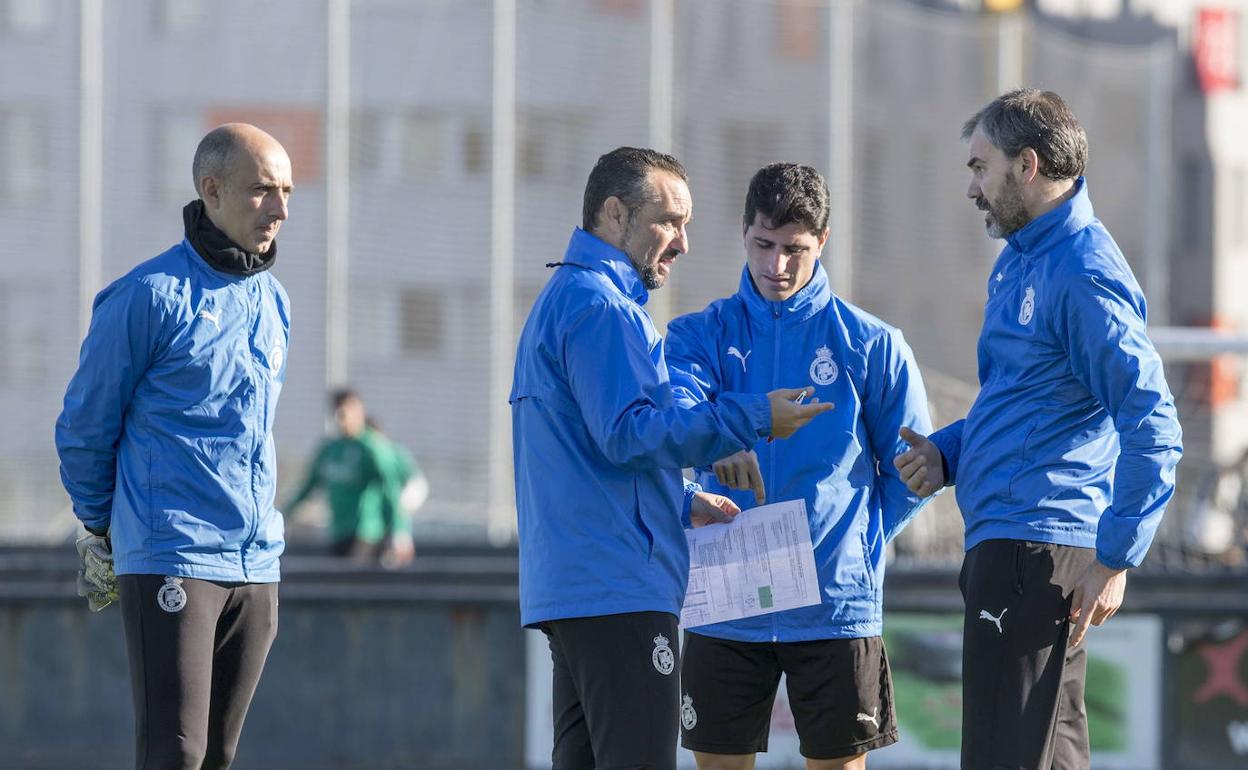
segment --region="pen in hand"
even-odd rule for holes
[[[800,405],[804,401],[808,394],[807,389],[802,389],[797,396],[791,403],[795,405]],[[774,436],[768,436],[765,443],[771,444],[774,440]]]

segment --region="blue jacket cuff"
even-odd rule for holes
[[[937,447],[941,454],[942,464],[946,485],[952,486],[956,483],[959,453],[956,445],[960,443],[960,435],[952,435],[943,429],[930,435],[929,439]]]
[[[682,523],[685,528],[692,528],[691,515],[691,507],[693,498],[696,493],[703,491],[701,486],[695,482],[684,480],[684,492],[681,516]]]

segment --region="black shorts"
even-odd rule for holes
[[[554,729],[553,770],[675,770],[679,684],[679,647],[677,618],[667,612],[641,612],[550,621],[538,624],[549,640],[553,665],[552,695]]]
[[[1090,748],[1083,692],[1086,672],[1086,643],[1072,649],[1067,646],[1071,595],[1075,582],[1095,559],[1094,549],[1012,540],[986,540],[966,553],[959,582],[967,606],[964,620],[962,770],[1033,769],[1079,770],[1090,767]]]
[[[767,750],[771,714],[781,673],[785,673],[788,693],[803,756],[810,759],[831,759],[851,756],[895,743],[898,735],[891,677],[883,640],[879,637],[776,643],[756,643],[725,640],[687,632],[682,667],[681,744],[689,750],[717,754],[749,754]]]

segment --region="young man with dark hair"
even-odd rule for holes
[[[961,135],[969,141],[971,181],[967,194],[984,214],[988,235],[1008,241],[991,271],[978,350],[981,389],[967,416],[929,436],[902,432],[913,448],[895,461],[911,489],[923,496],[957,482],[957,499],[965,521],[966,554],[959,583],[965,600],[962,764],[963,770],[1087,768],[1090,752],[1084,697],[1086,655],[1081,643],[1089,625],[1101,625],[1123,602],[1127,569],[1141,564],[1174,488],[1174,474],[1181,452],[1181,431],[1160,358],[1145,331],[1145,299],[1123,255],[1093,211],[1083,173],[1088,145],[1085,132],[1057,93],[1022,88],[1000,96],[967,121]]]
[[[677,620],[687,584],[689,560],[682,522],[722,520],[738,510],[725,498],[682,488],[681,467],[713,461],[753,444],[761,436],[787,437],[831,405],[791,403],[800,391],[776,389],[766,395],[726,394],[716,403],[684,408],[674,402],[661,340],[643,306],[650,291],[662,287],[676,259],[687,250],[691,199],[684,171],[676,158],[649,150],[622,147],[599,158],[586,185],[584,229],[576,228],[563,259],[535,303],[519,339],[511,397],[520,556],[521,621],[547,635],[553,662],[554,769],[619,768],[675,769],[679,703]]]
[[[743,223],[746,260],[737,294],[671,322],[668,331],[668,358],[678,399],[714,404],[730,391],[764,393],[780,381],[808,382],[807,391],[838,406],[817,428],[783,443],[756,442],[735,455],[698,470],[702,488],[728,495],[742,508],[770,501],[804,500],[809,518],[822,599],[817,605],[690,629],[687,635],[682,677],[682,744],[694,751],[699,770],[749,770],[757,752],[766,750],[772,706],[781,673],[785,674],[803,755],[810,770],[864,769],[867,751],[896,742],[897,728],[890,673],[882,639],[882,593],[885,546],[917,512],[920,502],[903,484],[891,460],[905,448],[897,433],[902,426],[925,432],[930,426],[925,391],[914,359],[900,332],[834,294],[818,257],[828,236],[828,190],[823,178],[809,166],[781,162],[760,169],[749,183]]]

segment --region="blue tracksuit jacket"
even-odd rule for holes
[[[526,627],[549,620],[644,611],[679,613],[688,580],[688,551],[681,518],[682,494],[681,468],[714,461],[750,445],[770,430],[770,407],[764,395],[727,395],[717,403],[682,409],[674,404],[662,342],[643,307],[648,295],[627,255],[581,229],[575,230],[564,258],[535,302],[519,339],[511,396],[516,496],[519,527],[521,618]]]
[[[755,445],[769,501],[805,500],[823,600],[819,605],[700,627],[697,633],[741,641],[794,641],[875,636],[881,634],[884,548],[918,510],[921,501],[907,490],[891,460],[906,447],[897,434],[902,425],[924,434],[930,431],[926,394],[912,353],[899,331],[833,294],[824,267],[818,264],[809,283],[785,302],[770,302],[757,293],[746,267],[737,294],[714,302],[705,310],[675,319],[668,327],[668,357],[678,397],[715,401],[728,391],[764,393],[779,387],[813,386],[817,399],[837,405],[789,439]],[[724,489],[709,468],[702,468],[697,479],[706,490],[729,495],[744,509],[755,505],[753,492]]]
[[[284,543],[283,520],[274,503],[276,465],[272,429],[289,340],[289,299],[270,271],[244,277],[214,270],[185,240],[106,287],[95,299],[90,328],[81,348],[79,367],[68,386],[55,434],[63,481],[78,517],[90,530],[110,530],[117,574],[156,574],[236,582],[276,582]]]
[[[1145,332],[1146,300],[1120,250],[1094,213],[1082,176],[1071,199],[1012,234],[992,270],[978,349],[980,392],[967,417],[931,436],[944,455],[966,525],[966,549],[988,539],[1028,540],[1096,549],[1098,561],[1111,568],[1137,567],[1144,558],[1174,487],[1175,469],[1181,454],[1181,430],[1160,359]]]

